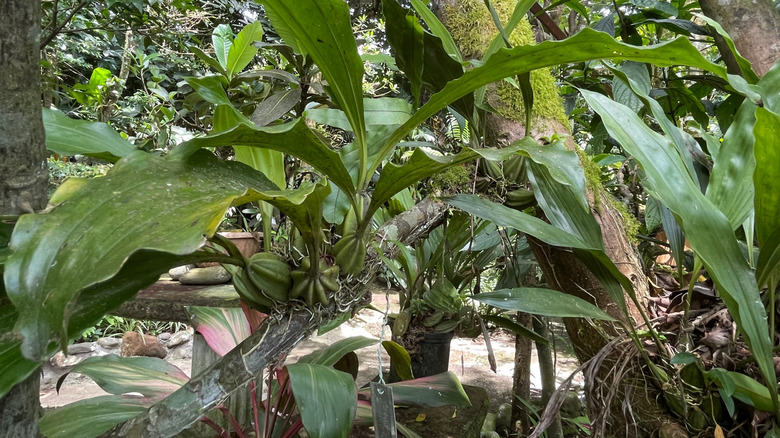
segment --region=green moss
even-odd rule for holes
[[[472,180],[474,173],[474,166],[470,164],[468,165],[451,167],[444,171],[431,176],[428,182],[428,186],[432,193],[451,194],[462,193],[471,191]]]
[[[607,198],[612,206],[619,212],[622,218],[625,231],[629,240],[633,245],[637,245],[639,242],[637,238],[641,228],[641,224],[628,210],[626,205],[605,192],[603,196]]]
[[[601,202],[601,198],[604,194],[603,191],[603,187],[601,183],[601,171],[598,165],[592,161],[584,151],[575,147],[575,151],[578,155],[580,159],[580,163],[583,168],[588,192],[593,195],[595,208],[600,211]]]
[[[480,57],[498,33],[489,12],[481,0],[460,0],[456,6],[450,5],[445,6],[446,24],[465,58]],[[534,119],[555,119],[568,127],[568,122],[554,79],[548,70],[536,70],[531,73],[531,84],[534,91]],[[504,118],[519,122],[525,122],[525,116],[522,95],[519,89],[506,82],[500,82],[496,87],[497,102],[490,102]],[[523,18],[508,39],[514,47],[535,44],[535,38],[529,22]],[[511,16],[516,2],[512,0],[494,0],[492,4],[502,22],[506,23]]]
[[[534,104],[532,112],[535,119],[556,119],[564,126],[568,126],[568,120],[563,109],[563,104],[553,78],[547,70],[536,70],[531,72],[530,79],[531,85],[534,92]],[[506,82],[500,82],[495,91],[501,105],[494,105],[499,114],[508,119],[518,122],[525,122],[525,113],[522,95],[519,89]]]

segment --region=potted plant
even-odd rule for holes
[[[392,328],[394,340],[404,346],[412,356],[412,370],[415,377],[420,377],[437,374],[448,369],[449,345],[454,333],[458,331],[472,337],[482,332],[475,309],[470,303],[466,295],[479,292],[480,275],[501,253],[496,227],[488,221],[475,221],[472,228],[469,216],[457,211],[442,225],[433,230],[426,239],[413,248],[397,243],[399,253],[397,259],[384,259],[392,280],[399,289],[399,312],[392,317]]]

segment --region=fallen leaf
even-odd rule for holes
[[[416,422],[423,422],[426,418],[426,414],[424,413],[420,413],[416,418]]]

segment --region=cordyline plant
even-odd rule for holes
[[[331,107],[310,112],[307,118],[353,131],[354,141],[335,152],[301,118],[259,127],[241,117],[219,90],[212,97],[230,127],[176,146],[165,158],[139,151],[105,124],[74,121],[46,109],[47,146],[56,153],[93,155],[116,163],[105,177],[90,181],[70,180],[53,195],[49,211],[19,217],[7,248],[0,255],[4,284],[0,304],[0,396],[32,373],[71,337],[157,279],[159,275],[175,265],[208,260],[234,266],[234,282],[243,299],[263,311],[285,312],[300,298],[311,310],[334,306],[334,300],[355,303],[368,274],[364,264],[374,213],[398,192],[433,173],[478,158],[502,160],[518,153],[531,159],[537,199],[552,221],[551,225],[514,211],[509,213],[474,197],[458,197],[451,204],[504,225],[519,228],[550,244],[573,248],[588,259],[619,305],[624,303],[623,292],[631,293],[631,284],[604,255],[601,239],[584,202],[583,177],[575,156],[558,145],[543,147],[529,137],[503,150],[464,148],[456,155],[437,155],[418,147],[403,163],[388,162],[403,138],[427,119],[449,105],[479,127],[474,95],[484,86],[507,77],[520,77],[537,68],[598,59],[630,60],[663,66],[684,65],[703,69],[732,82],[735,89],[760,100],[761,106],[747,100],[739,128],[725,141],[706,197],[685,184],[675,187],[655,177],[680,170],[675,146],[647,133],[659,150],[642,160],[644,144],[635,151],[647,174],[648,188],[679,217],[702,264],[709,269],[751,349],[768,385],[772,406],[777,407],[770,339],[755,277],[733,239],[720,239],[750,216],[749,194],[759,194],[739,164],[753,164],[753,152],[745,148],[777,133],[776,83],[776,69],[758,84],[742,84],[707,59],[685,38],[643,48],[622,43],[607,34],[587,29],[563,41],[497,50],[468,72],[445,48],[451,44],[425,32],[413,14],[391,1],[383,2],[398,64],[417,91],[426,86],[433,94],[419,109],[400,99],[365,99],[362,93],[363,66],[350,25],[348,5],[340,0],[262,1],[271,23],[292,52],[310,58],[319,69]],[[199,249],[212,235],[229,206],[264,200],[285,213],[303,240],[308,261],[283,261],[290,271],[290,281],[275,280],[274,285],[288,284],[285,291],[248,278],[254,262],[233,253],[214,253]],[[277,150],[311,165],[315,178],[294,188],[278,187],[267,176],[241,163],[219,160],[206,148],[232,145]],[[771,249],[777,233],[773,223],[762,222],[760,235],[770,252],[758,260],[772,274],[776,265]],[[333,223],[343,218],[340,237],[326,240],[323,210],[327,202]],[[617,112],[612,134],[629,148],[618,127],[634,120]],[[718,238],[697,237],[696,230],[718,229]],[[586,95],[594,108],[605,107],[599,96]],[[755,196],[762,213],[770,211],[763,202],[770,198]],[[745,196],[733,196],[728,189],[750,190]],[[522,16],[529,2],[519,2],[516,11]],[[549,210],[563,213],[554,219]],[[181,422],[198,420],[182,416]]]

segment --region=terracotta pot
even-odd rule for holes
[[[262,240],[263,236],[261,232],[219,232],[220,235],[227,238],[233,242],[241,253],[243,255],[248,258],[259,251],[262,245]],[[207,263],[200,263],[195,266],[199,267],[206,267],[220,265],[216,262],[209,262]]]
[[[250,257],[261,249],[263,234],[260,232],[221,232],[218,234],[231,240],[245,257]]]

